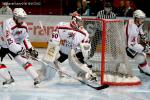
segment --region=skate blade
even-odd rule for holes
[[[15,86],[15,83],[10,83],[12,84],[6,84],[2,86],[5,88],[9,88]]]
[[[39,84],[34,85],[35,88],[40,88],[42,86]]]

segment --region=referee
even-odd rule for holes
[[[104,19],[116,19],[116,15],[113,11],[112,13],[112,7],[110,3],[108,1],[106,4],[105,2],[104,9],[104,10],[99,11],[97,14],[97,18]]]
[[[106,2],[104,5],[104,10],[99,11],[97,14],[97,18],[102,19],[116,19],[116,15],[113,11],[112,13],[112,7],[110,2]],[[97,25],[97,28],[95,34],[91,40],[91,50],[90,57],[93,57],[96,50],[96,45],[97,47],[98,42],[101,42],[101,37],[102,29],[101,25]]]

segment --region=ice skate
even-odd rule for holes
[[[40,86],[41,80],[39,78],[35,78],[34,81],[34,86],[37,88],[41,87]]]
[[[140,73],[142,73],[148,76],[150,76],[150,74],[146,72],[143,71],[140,67],[139,65],[138,68],[140,71]]]
[[[11,76],[11,79],[7,80],[2,83],[3,86],[7,88],[8,87],[16,85],[14,84],[14,80]]]

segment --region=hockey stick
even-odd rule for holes
[[[50,37],[51,39],[51,36],[52,35],[48,36],[43,26],[42,21],[39,21],[39,24],[46,37],[46,39],[48,42],[49,40],[47,37]]]
[[[45,62],[40,59],[36,58],[35,58],[31,56],[32,59],[42,63],[45,64],[45,65],[50,67],[55,70],[64,74],[64,75],[68,75],[67,76],[72,78],[80,82],[85,85],[90,87],[96,90],[101,90],[109,87],[109,85],[105,84],[101,86],[95,87],[97,86],[90,85],[90,84],[79,79],[78,78],[71,75],[67,73],[56,68],[51,66]]]

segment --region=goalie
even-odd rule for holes
[[[85,80],[96,80],[96,75],[92,72],[91,68],[92,66],[87,64],[85,61],[88,57],[88,54],[90,50],[91,46],[89,42],[89,36],[88,32],[84,29],[83,24],[82,18],[80,17],[78,13],[74,12],[72,15],[72,19],[71,22],[60,22],[55,28],[52,34],[51,40],[49,42],[48,49],[47,47],[47,52],[43,59],[44,60],[48,62],[54,63],[54,65],[57,69],[61,70],[60,69],[59,63],[63,63],[67,58],[69,61],[69,63],[73,70],[74,71],[76,72],[77,76]],[[62,75],[62,74],[60,71],[59,74],[60,78]],[[58,51],[60,55],[61,56],[57,57],[58,53]],[[46,73],[47,72],[50,70],[46,69]]]
[[[126,49],[127,53],[128,56],[135,60],[136,60],[137,64],[138,62],[138,67],[140,70],[140,72],[145,73],[145,74],[150,76],[150,68],[147,61],[146,57],[146,53],[149,52],[149,46],[146,44],[145,39],[145,35],[142,29],[142,28],[144,21],[145,17],[146,17],[144,12],[140,10],[137,10],[133,12],[133,16],[134,20],[129,20],[126,30],[127,34],[127,43],[128,45]],[[143,42],[141,44],[138,40],[139,36],[141,38],[139,39]]]

